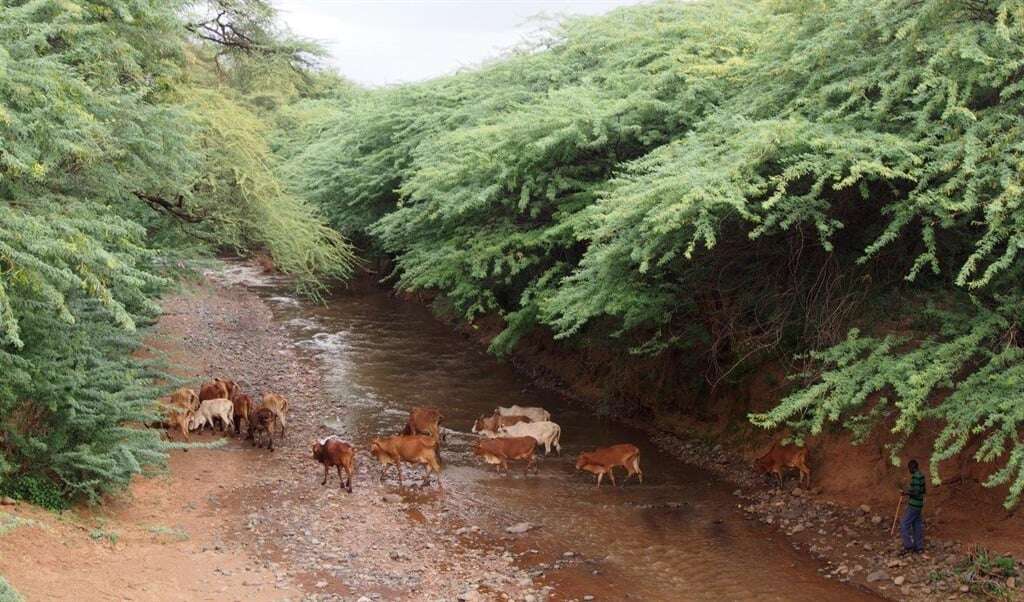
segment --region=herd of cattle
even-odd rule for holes
[[[288,401],[281,394],[265,393],[259,406],[231,380],[217,378],[202,385],[197,393],[192,389],[180,388],[162,403],[165,427],[179,429],[187,441],[191,432],[209,427],[214,431],[218,421],[223,431],[242,435],[242,422],[246,424],[246,438],[251,439],[253,446],[266,447],[272,452],[276,435],[284,436],[287,421]],[[551,414],[543,408],[513,405],[509,407],[498,407],[491,416],[482,416],[475,421],[471,432],[480,436],[471,450],[486,463],[494,465],[496,472],[510,474],[509,461],[524,461],[524,477],[532,468],[537,472],[535,449],[542,444],[546,455],[553,449],[560,455],[561,427],[551,420]],[[380,477],[382,482],[390,466],[395,465],[400,486],[404,486],[401,467],[403,463],[425,466],[425,484],[429,483],[431,471],[436,475],[438,488],[442,488],[441,479],[440,447],[446,436],[440,427],[444,415],[436,408],[416,407],[411,410],[407,423],[400,434],[372,439],[370,453],[382,466]],[[640,468],[640,451],[635,445],[623,443],[581,453],[576,460],[576,469],[596,474],[598,488],[606,474],[616,486],[614,468],[621,467],[627,471],[626,481],[635,475],[643,483],[643,474]],[[355,465],[356,447],[332,434],[312,443],[312,457],[325,467],[322,485],[326,484],[331,467],[336,468],[341,487],[351,493]],[[764,472],[776,475],[781,483],[782,470],[790,467],[799,470],[801,479],[810,480],[810,471],[806,464],[806,448],[776,444],[755,463]]]
[[[223,431],[241,435],[244,422],[246,435],[255,446],[273,448],[275,435],[284,436],[287,422],[288,400],[276,393],[265,393],[259,406],[232,380],[217,378],[202,385],[198,392],[188,388],[179,389],[163,401],[164,426],[178,429],[187,441],[192,430],[215,429],[218,421]],[[546,455],[554,449],[559,455],[561,430],[544,408],[514,406],[497,408],[492,416],[476,419],[471,431],[482,436],[473,445],[473,453],[508,475],[510,462],[523,460],[525,476],[532,468],[537,472],[535,449],[542,444]],[[380,480],[384,478],[390,466],[394,465],[403,486],[402,463],[425,466],[427,481],[433,472],[441,488],[440,444],[446,439],[440,425],[444,417],[437,408],[416,407],[411,410],[406,426],[400,434],[372,439],[369,453],[382,465]],[[627,471],[627,479],[636,475],[642,483],[643,477],[639,462],[639,448],[630,444],[619,444],[580,454],[575,468],[596,474],[598,487],[606,473],[615,485],[614,468],[621,466]],[[323,485],[327,482],[330,468],[336,468],[341,486],[351,492],[356,450],[353,445],[333,435],[313,442],[312,457],[324,466]]]

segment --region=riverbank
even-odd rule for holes
[[[731,399],[720,408],[706,408],[703,413],[714,417],[703,421],[690,416],[652,413],[636,401],[607,399],[601,395],[608,388],[589,361],[592,349],[580,357],[528,342],[508,358],[518,371],[535,383],[588,407],[599,408],[621,421],[646,432],[664,453],[703,469],[736,486],[733,495],[749,519],[773,527],[797,548],[822,563],[821,576],[872,592],[889,599],[922,601],[992,597],[1000,599],[1024,599],[1020,576],[1024,574],[1024,523],[1000,506],[1007,489],[983,489],[979,474],[967,474],[966,462],[947,461],[942,467],[949,483],[936,488],[930,484],[926,511],[927,553],[902,557],[898,526],[891,535],[898,486],[906,480],[905,469],[889,465],[885,439],[877,433],[860,446],[853,446],[845,436],[826,436],[810,443],[815,482],[810,488],[799,488],[791,478],[781,490],[753,470],[752,460],[762,454],[778,435],[753,429],[745,420],[747,412],[762,411],[777,401],[769,387],[749,387],[760,391],[758,399],[747,399],[745,405]],[[978,550],[1015,557],[1015,576],[981,576],[969,558]],[[498,328],[485,320],[475,328],[449,320],[465,336],[485,346]],[[925,460],[929,447],[917,436],[907,444],[907,452]]]
[[[214,376],[231,377],[252,394],[278,390],[291,400],[288,435],[272,453],[219,433],[193,437],[203,442],[226,442],[213,449],[171,450],[168,474],[153,478],[137,478],[128,492],[97,508],[78,509],[58,515],[23,504],[0,507],[0,572],[26,600],[362,600],[540,599],[546,591],[516,565],[514,555],[498,541],[482,547],[455,533],[463,526],[431,500],[433,491],[400,491],[389,482],[378,486],[376,464],[362,451],[353,495],[339,490],[336,475],[322,488],[322,468],[310,458],[309,441],[330,432],[321,423],[327,401],[317,369],[298,358],[284,330],[261,299],[244,287],[206,277],[163,300],[163,314],[148,342],[176,368],[177,375],[196,385]]]

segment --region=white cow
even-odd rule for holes
[[[536,440],[539,444],[543,444],[545,448],[545,455],[549,454],[552,447],[554,447],[560,456],[560,438],[561,430],[559,425],[550,421],[538,421],[540,422],[521,423],[499,428],[498,433],[499,436],[511,436],[516,437],[529,436]]]
[[[509,407],[499,407],[495,410],[499,415],[508,416],[525,416],[531,419],[532,423],[550,421],[551,417],[551,413],[540,407],[530,407],[514,405]]]
[[[212,429],[214,424],[213,417],[221,418],[225,430],[234,430],[233,413],[233,401],[223,398],[216,398],[201,401],[199,408],[191,418],[189,424],[189,430],[197,430],[209,423]]]

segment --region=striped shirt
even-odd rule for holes
[[[911,475],[910,485],[908,492],[908,505],[917,508],[922,508],[924,504],[924,497],[926,492],[925,479],[924,475],[920,471],[916,471]]]

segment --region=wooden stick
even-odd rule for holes
[[[902,502],[902,495],[900,495],[896,511],[892,525],[890,531],[890,536],[894,536],[895,528],[897,523]]]

